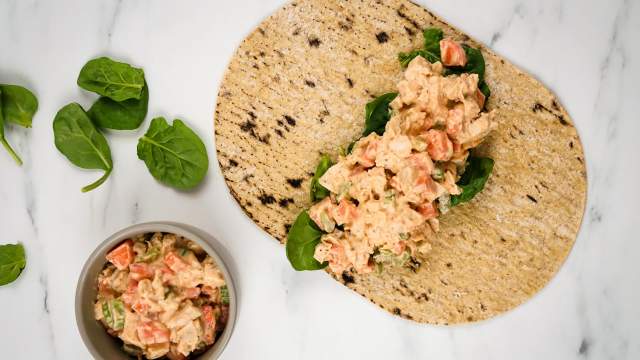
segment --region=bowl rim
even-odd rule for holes
[[[202,247],[208,255],[212,257],[223,274],[229,293],[229,319],[221,335],[213,346],[217,346],[213,352],[207,355],[206,359],[218,359],[227,346],[234,329],[237,316],[237,294],[234,281],[229,267],[215,248],[222,247],[215,237],[194,226],[171,221],[154,221],[134,224],[117,231],[98,244],[85,261],[81,271],[76,285],[74,310],[77,328],[86,347],[95,359],[104,359],[103,355],[95,346],[86,328],[83,320],[84,316],[82,300],[85,288],[92,286],[95,280],[89,273],[90,268],[98,262],[102,262],[101,270],[108,261],[100,254],[105,254],[117,244],[137,234],[159,232],[173,233],[193,241]],[[105,336],[112,337],[105,331]]]

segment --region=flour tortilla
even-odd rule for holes
[[[569,116],[551,92],[537,81],[485,47],[444,22],[422,7],[403,0],[367,1],[300,0],[288,4],[267,19],[243,41],[230,63],[219,91],[215,116],[216,145],[219,164],[231,193],[250,218],[273,237],[284,243],[288,229],[301,210],[310,206],[309,191],[310,179],[321,153],[329,153],[335,158],[339,147],[357,138],[363,129],[364,105],[377,95],[392,91],[403,73],[396,58],[398,53],[421,47],[423,28],[435,26],[444,30],[445,36],[480,48],[486,60],[486,80],[492,91],[487,107],[497,110],[498,128],[477,151],[495,159],[495,169],[484,190],[471,202],[457,207],[441,218],[441,230],[433,240],[433,250],[424,257],[417,257],[414,268],[386,268],[382,274],[361,275],[349,273],[333,275],[335,279],[393,314],[419,322],[435,324],[465,323],[489,318],[513,308],[530,298],[552,278],[566,258],[575,240],[584,211],[586,192],[586,173],[581,142]]]

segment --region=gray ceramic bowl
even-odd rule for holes
[[[106,360],[131,359],[120,347],[117,340],[109,335],[94,317],[93,305],[97,292],[97,276],[103,268],[106,262],[105,256],[111,249],[122,241],[138,234],[152,232],[167,232],[182,236],[193,241],[202,247],[214,260],[223,274],[228,286],[230,298],[229,317],[226,327],[214,345],[205,352],[199,355],[196,359],[208,360],[217,359],[225,348],[230,338],[234,328],[237,310],[237,295],[229,269],[230,261],[224,250],[213,237],[194,227],[182,224],[170,222],[153,222],[134,225],[117,232],[109,237],[97,247],[87,260],[81,272],[77,286],[75,300],[75,313],[78,329],[83,340],[89,351],[95,359]]]

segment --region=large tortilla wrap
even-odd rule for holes
[[[552,93],[532,77],[444,22],[422,7],[403,0],[365,1],[299,0],[288,4],[267,19],[243,41],[230,63],[219,91],[215,116],[216,147],[221,170],[233,196],[251,219],[275,238],[284,243],[288,228],[302,209],[309,207],[309,182],[321,152],[336,156],[338,147],[349,143],[362,132],[364,105],[377,95],[395,90],[395,86],[402,73],[396,57],[398,52],[421,47],[423,27],[441,27],[447,36],[481,49],[487,63],[486,80],[492,92],[487,108],[497,110],[498,128],[477,151],[495,159],[495,169],[485,189],[471,202],[457,207],[441,218],[441,230],[433,240],[433,250],[410,268],[386,268],[382,274],[336,274],[336,279],[391,313],[420,322],[438,324],[464,323],[489,318],[513,308],[531,297],[553,277],[567,256],[575,240],[584,211],[586,192],[586,173],[581,142],[569,116]]]

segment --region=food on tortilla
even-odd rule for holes
[[[458,203],[464,190],[458,184],[468,165],[470,150],[479,145],[496,126],[495,111],[484,111],[485,97],[479,86],[484,69],[475,73],[453,73],[443,66],[463,68],[468,64],[465,50],[460,44],[450,39],[442,39],[442,30],[432,28],[424,30],[425,48],[434,48],[431,64],[419,53],[409,61],[402,80],[397,84],[398,93],[386,94],[370,103],[365,114],[368,124],[361,139],[350,145],[348,151],[331,167],[323,166],[322,175],[317,172],[312,188],[312,201],[319,200],[308,211],[308,216],[323,233],[313,250],[313,257],[317,263],[310,259],[303,262],[295,257],[309,256],[309,252],[296,251],[296,246],[309,246],[295,236],[300,233],[295,224],[290,231],[286,254],[296,270],[316,270],[326,263],[333,272],[339,274],[351,270],[363,274],[382,269],[384,264],[403,265],[417,252],[426,253],[430,248],[430,238],[439,228],[438,215],[448,213],[454,196],[454,204]],[[376,112],[381,118],[380,122],[373,118]],[[473,197],[479,190],[475,189],[467,198]],[[300,264],[312,264],[308,268]]]
[[[348,271],[338,274],[325,267],[331,277],[393,315],[423,323],[449,324],[479,321],[504,313],[531,298],[557,273],[573,246],[585,207],[586,175],[582,145],[573,121],[556,96],[536,79],[480,43],[438,18],[431,11],[406,0],[369,1],[293,0],[262,22],[239,46],[230,62],[219,89],[215,114],[215,144],[221,172],[233,198],[257,226],[283,244],[294,239],[298,246],[288,253],[300,268],[324,267],[312,256],[323,234],[305,211],[329,193],[318,181],[341,151],[348,154],[349,144],[363,135],[362,112],[366,105],[365,130],[382,135],[390,115],[388,106],[396,94],[378,95],[396,90],[405,68],[418,54],[433,64],[441,57],[439,41],[447,38],[463,46],[467,65],[446,67],[446,74],[478,73],[479,87],[486,97],[485,109],[496,110],[495,119],[499,126],[473,152],[462,178],[456,183],[464,192],[451,198],[452,212],[438,218],[441,229],[430,238],[431,250],[424,254],[418,252],[403,266],[384,266],[384,270],[364,274]],[[444,37],[436,41],[437,31],[421,34],[424,28],[442,29]],[[311,187],[315,199],[308,198]]]
[[[309,209],[310,217],[325,234],[316,248],[314,256],[320,263],[327,261],[332,271],[339,273],[352,268],[360,274],[373,271],[374,253],[386,254],[407,259],[417,251],[426,252],[430,248],[428,236],[432,231],[438,231],[438,215],[449,211],[450,196],[460,195],[462,191],[456,184],[464,172],[470,149],[478,145],[495,126],[493,112],[480,112],[485,98],[477,88],[478,74],[466,74],[444,77],[442,63],[430,64],[420,55],[411,61],[405,73],[405,79],[398,84],[399,94],[390,105],[396,115],[392,116],[382,136],[372,133],[356,142],[351,154],[344,156],[319,179],[320,184],[331,191],[331,195]]]
[[[141,235],[123,242],[107,254],[108,263],[98,277],[98,292],[95,304],[95,318],[103,324],[109,334],[122,340],[124,350],[131,355],[152,359],[166,356],[171,359],[183,359],[202,352],[214,343],[224,328],[228,318],[229,296],[224,277],[211,258],[194,242],[172,234],[155,233]]]

